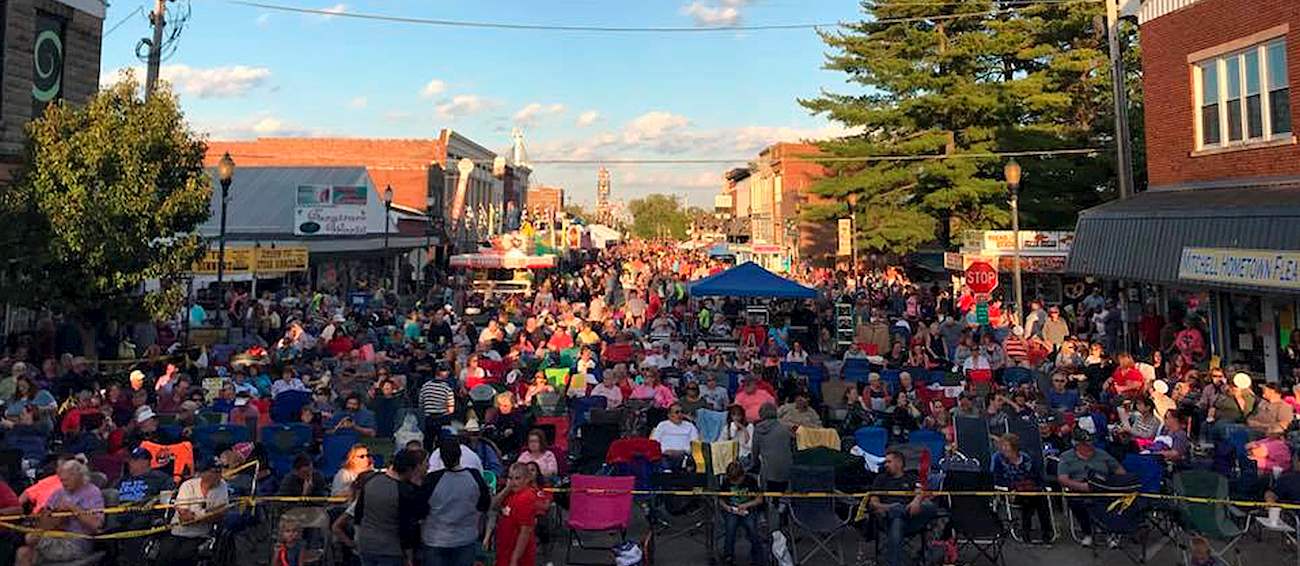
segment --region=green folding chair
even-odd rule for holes
[[[1189,562],[1191,535],[1200,535],[1210,541],[1211,552],[1222,561],[1241,565],[1238,543],[1247,532],[1246,526],[1237,522],[1246,518],[1246,514],[1226,503],[1198,503],[1179,500],[1179,508],[1183,526],[1188,535],[1181,547],[1185,562]],[[1209,498],[1221,501],[1227,500],[1230,496],[1228,479],[1212,471],[1204,470],[1190,470],[1174,475],[1170,486],[1174,494],[1194,498]]]

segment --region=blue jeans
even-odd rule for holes
[[[391,556],[381,555],[359,554],[361,566],[404,566],[405,561],[403,556]]]
[[[886,513],[878,518],[881,522],[882,529],[885,533],[885,566],[901,566],[905,563],[903,559],[905,535],[925,528],[935,510],[934,504],[928,501],[921,504],[918,514],[914,515],[909,514],[906,504],[897,504],[891,505]]]
[[[752,511],[745,516],[741,516],[723,511],[725,537],[724,542],[724,557],[733,558],[735,554],[735,547],[737,531],[743,528],[750,545],[750,563],[757,566],[761,566],[766,563],[766,551],[758,532],[757,521],[757,514]]]
[[[478,546],[476,542],[457,547],[437,547],[423,546],[422,561],[423,566],[473,566]]]

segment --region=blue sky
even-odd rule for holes
[[[842,130],[804,111],[794,99],[815,95],[820,88],[847,91],[842,75],[821,70],[825,48],[812,30],[659,34],[523,31],[439,27],[278,12],[213,0],[192,0],[190,17],[174,54],[164,62],[164,78],[171,80],[194,127],[215,139],[303,135],[430,138],[448,126],[495,150],[508,147],[511,127],[522,126],[532,158],[690,157],[723,158],[753,156],[769,142],[832,135]],[[858,18],[858,2],[850,0],[468,0],[308,2],[284,0],[278,4],[307,8],[425,18],[545,24],[628,26],[688,26],[830,22]],[[611,165],[615,197],[626,200],[654,192],[679,194],[695,205],[711,203],[726,166]],[[106,83],[122,68],[143,66],[135,57],[135,43],[149,33],[145,14],[152,1],[113,2],[104,23],[106,31],[141,6],[145,8],[105,38],[102,65]],[[579,202],[594,202],[595,165],[538,165],[533,181],[561,185]]]

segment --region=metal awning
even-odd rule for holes
[[[1149,191],[1122,201],[1115,201],[1081,212],[1074,242],[1066,267],[1066,272],[1107,278],[1170,284],[1208,285],[1202,282],[1179,281],[1179,267],[1183,248],[1215,248],[1269,250],[1300,250],[1300,185],[1272,184],[1237,188]],[[1214,283],[1210,286],[1269,293],[1277,293],[1278,289],[1246,285]]]

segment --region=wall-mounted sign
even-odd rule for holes
[[[241,247],[237,248],[229,247],[225,250],[226,255],[225,274],[247,273],[255,273],[272,275],[278,273],[306,271],[308,267],[308,249],[304,246],[285,246],[281,247]],[[217,274],[220,255],[218,249],[209,249],[203,258],[193,265],[191,271],[195,274]]]
[[[301,185],[297,187],[294,230],[295,235],[315,236],[320,235],[363,235],[367,233],[366,208],[368,197],[368,189],[364,186]]]
[[[1072,247],[1075,232],[1065,231],[1042,231],[1020,230],[1021,254],[1060,254],[1067,255]],[[1007,230],[972,230],[964,233],[963,252],[981,252],[991,255],[1014,254],[1015,246],[1014,232]]]
[[[63,93],[63,78],[65,55],[66,19],[43,11],[37,10],[35,14],[34,40],[32,50],[33,57],[32,90],[33,117],[41,116],[46,106],[62,97]]]
[[[838,219],[837,228],[838,241],[837,256],[851,256],[853,248],[853,235],[852,224],[853,220],[849,218]]]
[[[1291,289],[1300,289],[1300,250],[1269,250],[1184,247],[1182,251],[1178,274],[1179,279],[1199,281]]]

